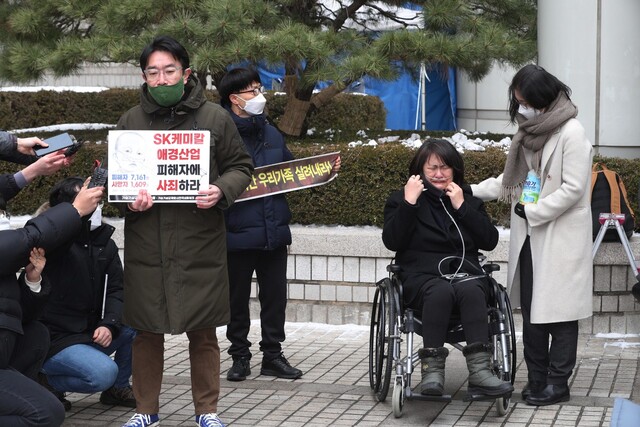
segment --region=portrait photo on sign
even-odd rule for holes
[[[134,201],[140,189],[147,190],[155,202],[194,202],[199,190],[209,186],[210,134],[207,130],[189,131],[127,131],[109,131],[108,142],[108,181],[107,188],[109,201]]]

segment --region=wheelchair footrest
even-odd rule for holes
[[[509,392],[511,393],[503,394],[504,395],[491,396],[482,394],[478,394],[476,395],[467,393],[463,399],[463,401],[467,402],[474,401],[492,401],[496,399],[504,397],[504,398],[509,399],[513,393]]]
[[[410,392],[405,396],[407,400],[416,400],[427,401],[452,402],[452,396],[450,395],[444,394],[440,396],[434,395],[423,395],[419,393]]]

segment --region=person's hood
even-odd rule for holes
[[[224,108],[228,111],[232,118],[241,136],[251,136],[263,131],[267,123],[267,120],[265,114],[256,115],[248,117],[241,117],[234,113],[230,107],[226,106]]]

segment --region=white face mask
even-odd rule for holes
[[[237,106],[247,113],[253,116],[262,114],[264,110],[266,103],[266,99],[263,94],[259,94],[259,95],[249,100],[245,101],[245,105],[244,108],[239,105]]]
[[[526,107],[522,105],[520,105],[518,111],[518,113],[522,115],[528,120],[538,116],[543,113],[541,111],[533,108]]]
[[[96,229],[101,225],[102,219],[102,206],[98,205],[95,211],[94,211],[89,219],[90,223],[90,230],[92,231]]]

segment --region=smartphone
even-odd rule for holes
[[[63,154],[64,154],[65,157],[69,157],[73,155],[81,148],[84,143],[83,141],[75,141],[75,138],[71,135],[70,135],[73,140],[74,138],[74,145],[73,145],[65,150]]]
[[[63,133],[50,138],[44,140],[48,145],[48,147],[35,146],[34,149],[36,156],[41,157],[54,152],[74,146],[77,142],[73,136],[67,133]]]

